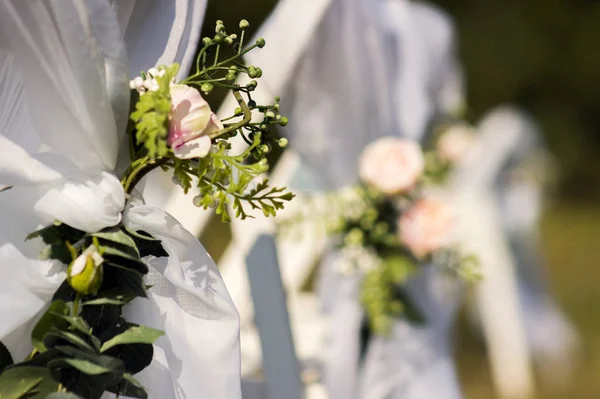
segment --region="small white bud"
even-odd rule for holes
[[[138,76],[133,81],[135,85],[135,87],[139,90],[143,87],[144,83],[144,79]]]
[[[154,92],[159,90],[160,89],[160,85],[154,80],[153,80],[148,84],[147,89],[148,87],[148,91],[150,91]]]

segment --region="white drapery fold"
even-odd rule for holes
[[[0,243],[0,271],[9,277],[0,282],[0,338],[19,362],[32,348],[27,338],[35,320],[64,278],[64,266],[53,262],[32,260],[39,252],[41,246],[38,240],[23,244],[26,234],[57,219],[79,229],[91,232],[119,223],[124,206],[126,194],[113,173],[129,109],[128,66],[121,31],[111,3],[104,0],[47,0],[20,2],[0,0],[0,184]],[[157,344],[152,366],[141,377],[149,389],[151,398],[189,398],[199,396],[237,399],[241,397],[239,385],[239,319],[216,267],[200,243],[164,212],[140,206],[128,211],[128,223],[150,232],[163,241],[170,258],[150,260],[150,283],[157,285],[149,304],[140,300],[131,306],[136,318],[168,332]],[[179,1],[173,2],[137,2],[149,13],[159,13],[174,2],[178,11],[177,25],[174,30],[171,22],[157,25],[152,18],[137,20],[134,30],[144,24],[142,31],[153,31],[152,40],[163,44],[160,54],[169,54],[164,63],[185,61],[194,50],[206,1]],[[135,51],[153,53],[151,40],[135,44]],[[160,41],[162,37],[176,37],[176,41]],[[158,64],[155,58],[145,69]]]

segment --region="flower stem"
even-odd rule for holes
[[[156,158],[142,157],[133,162],[130,166],[124,173],[121,179],[121,183],[126,193],[130,195],[138,182],[147,174],[154,169],[168,162],[169,158],[167,157]]]
[[[76,318],[79,312],[79,307],[81,299],[81,294],[77,292],[73,303],[72,312],[71,316]]]
[[[226,127],[226,128],[222,129],[210,136],[212,140],[213,139],[240,129],[251,121],[252,117],[250,110],[239,92],[234,90],[233,94],[241,108],[244,116],[244,118],[239,122]]]

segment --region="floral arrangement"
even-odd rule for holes
[[[132,106],[128,128],[130,165],[120,178],[125,200],[119,206],[122,213],[138,182],[149,172],[158,167],[172,171],[175,180],[186,192],[196,190],[194,204],[205,209],[214,208],[224,221],[230,220],[227,204],[231,204],[237,218],[246,219],[248,207],[261,210],[267,216],[274,216],[294,195],[284,188],[270,187],[267,179],[254,183],[268,168],[266,157],[273,145],[285,146],[285,142],[269,135],[269,125],[285,125],[288,121],[278,113],[278,99],[271,105],[257,105],[252,96],[262,72],[258,67],[245,65],[241,59],[248,51],[265,46],[265,41],[260,39],[248,46],[244,46],[244,33],[248,27],[248,21],[240,22],[241,35],[228,34],[222,22],[218,20],[214,37],[204,37],[194,73],[179,83],[175,79],[179,67],[175,64],[151,68],[130,82]],[[31,234],[26,239],[41,239],[46,245],[39,258],[55,261],[66,269],[66,279],[54,294],[52,302],[33,329],[31,340],[34,349],[26,359],[16,363],[5,346],[0,343],[0,397],[4,399],[35,398],[100,398],[105,392],[144,399],[149,395],[133,376],[149,365],[153,357],[153,343],[163,332],[125,320],[122,308],[136,298],[145,297],[152,288],[143,282],[149,270],[144,258],[168,256],[160,241],[147,233],[127,228],[119,216],[112,227],[85,232],[60,220]],[[230,118],[219,120],[201,94],[208,95],[215,86],[230,89],[240,106]],[[240,135],[249,145],[241,154],[232,155],[230,140]],[[229,58],[220,60],[219,53],[222,46],[231,46],[236,53]],[[253,79],[246,85],[237,84],[237,78],[244,74]],[[253,113],[262,116],[258,122],[253,121]]]
[[[311,207],[310,214],[294,216],[282,222],[284,229],[314,217],[325,223],[327,233],[334,237],[339,254],[333,265],[336,271],[344,275],[363,274],[360,299],[373,331],[379,335],[389,332],[393,318],[403,315],[416,322],[423,320],[418,311],[413,305],[403,286],[424,264],[432,263],[457,276],[468,279],[475,278],[477,263],[473,257],[463,255],[458,247],[452,243],[453,210],[448,203],[426,192],[424,183],[432,180],[426,168],[426,156],[417,142],[393,137],[386,137],[369,144],[360,156],[358,167],[361,184],[344,188],[337,192],[326,194],[325,206],[326,212],[320,214]]]

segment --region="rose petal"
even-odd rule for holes
[[[212,146],[212,142],[209,136],[202,136],[181,145],[172,149],[176,157],[182,159],[202,158],[207,156],[210,151]]]

